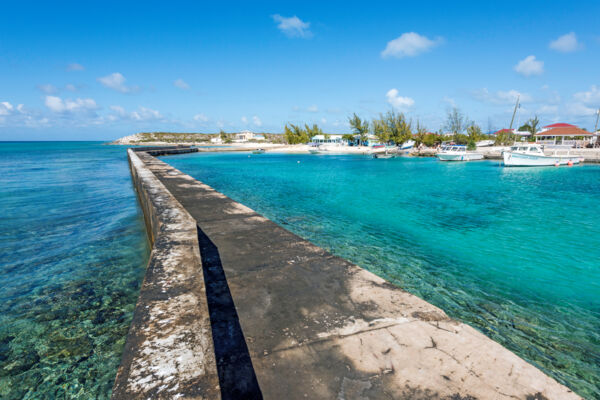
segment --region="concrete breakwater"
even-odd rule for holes
[[[113,392],[113,398],[173,398],[180,396],[195,398],[306,398],[343,399],[366,398],[471,399],[475,398],[566,399],[579,397],[523,360],[469,326],[449,319],[443,311],[364,270],[302,239],[235,201],[155,158],[154,154],[169,154],[169,149],[128,152],[134,182],[154,246]]]

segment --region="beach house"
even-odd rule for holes
[[[556,123],[550,125],[544,126],[543,129],[535,134],[536,142],[544,145],[547,147],[560,147],[569,148],[576,147],[578,148],[585,147],[593,142],[594,134],[579,128],[575,125],[564,123]]]
[[[265,140],[265,136],[256,134],[251,131],[247,130],[243,130],[235,135],[233,141],[237,143],[239,143],[251,141],[263,141]]]
[[[324,144],[347,145],[348,144],[346,140],[340,134],[336,134],[326,135],[320,134],[312,137],[309,145],[317,146]]]

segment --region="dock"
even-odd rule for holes
[[[144,216],[152,251],[112,393],[113,399],[385,399],[580,399],[578,395],[470,326],[451,319],[440,309],[350,262],[336,256],[288,231],[258,213],[160,160],[155,156],[198,151],[192,147],[128,149],[132,178]]]

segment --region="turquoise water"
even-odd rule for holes
[[[124,147],[104,146],[98,143],[0,143],[0,297],[0,399],[109,398],[149,253],[143,220],[132,186]]]
[[[258,155],[216,153],[167,157],[165,161],[256,210],[303,237],[366,268],[445,310],[449,315],[473,326],[587,398],[600,398],[600,214],[600,166],[592,166],[510,169],[499,167],[497,162],[444,163],[431,159],[411,158],[376,160],[364,156]]]

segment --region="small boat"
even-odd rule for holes
[[[258,149],[257,149],[253,151],[252,150],[252,154],[261,154],[265,153],[265,149],[260,148]]]
[[[416,142],[413,140],[409,140],[405,142],[398,148],[401,150],[409,150],[413,148]]]
[[[396,156],[396,154],[390,153],[384,152],[386,153],[377,153],[373,154],[373,158],[382,159],[386,159],[395,158]]]
[[[446,145],[448,146],[443,146],[440,152],[436,153],[436,157],[441,161],[466,161],[479,160],[483,159],[483,154],[471,151],[467,151],[466,146],[462,145]]]
[[[308,150],[310,154],[322,154],[325,152],[329,151],[329,149],[323,146],[319,146],[316,146]]]
[[[571,156],[568,151],[567,154],[560,155],[555,151],[553,155],[547,155],[545,154],[541,145],[533,143],[524,143],[522,144],[514,144],[508,151],[504,151],[502,154],[504,166],[515,166],[519,167],[530,166],[547,166],[570,165],[577,164],[583,161],[579,156]]]
[[[476,146],[479,147],[486,147],[493,146],[495,142],[494,140],[483,140],[476,142]]]

